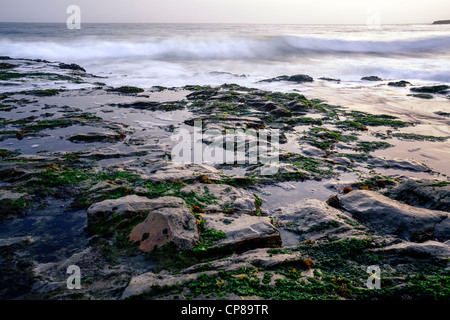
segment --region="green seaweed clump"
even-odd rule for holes
[[[137,87],[127,86],[121,86],[121,87],[110,89],[109,91],[122,93],[123,94],[133,94],[140,93],[144,91],[143,89]]]

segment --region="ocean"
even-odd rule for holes
[[[281,84],[257,83],[261,80],[281,75],[307,74],[315,78],[326,77],[353,83],[360,81],[363,76],[375,75],[385,79],[401,79],[414,81],[418,83],[450,82],[450,25],[382,25],[378,29],[363,25],[299,25],[215,24],[82,24],[81,30],[69,30],[65,24],[31,23],[0,23],[0,56],[9,56],[13,58],[30,58],[81,64],[89,73],[106,77],[104,82],[110,85],[131,85],[143,87],[162,86],[172,87],[190,84],[205,85],[219,85],[225,83],[234,83],[247,86],[273,88]]]

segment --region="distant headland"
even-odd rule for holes
[[[437,20],[439,21],[434,21],[433,24],[450,24],[450,20]]]

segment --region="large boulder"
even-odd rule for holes
[[[82,67],[74,63],[70,64],[65,63],[61,63],[57,66],[61,69],[65,69],[85,72],[87,71]]]
[[[139,248],[146,253],[160,247],[167,243],[178,249],[187,250],[192,249],[197,245],[199,238],[195,217],[190,210],[185,207],[164,207],[150,212],[145,220],[133,228],[129,236],[129,240],[135,243],[140,242]]]
[[[450,237],[450,231],[449,214],[445,212],[432,210],[410,206],[391,199],[376,192],[364,190],[356,190],[340,197],[340,204],[342,208],[368,227],[384,235],[393,235],[404,239],[409,240],[412,235],[421,232],[429,232],[440,241],[447,241]]]
[[[88,221],[91,226],[100,225],[107,225],[110,221],[113,225],[116,218],[119,221],[131,217],[148,214],[146,218],[132,229],[129,238],[129,242],[139,243],[139,247],[143,252],[148,252],[167,243],[178,249],[191,249],[195,247],[199,239],[195,216],[187,207],[183,199],[169,196],[152,199],[134,195],[130,195],[122,198],[103,201],[92,205],[88,210]]]
[[[340,211],[317,199],[304,199],[291,205],[281,208],[274,212],[277,220],[277,225],[300,235],[303,240],[308,239],[315,240],[329,238],[347,238],[351,237],[364,236],[365,232],[365,228],[352,218],[347,216]]]

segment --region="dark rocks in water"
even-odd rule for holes
[[[437,85],[433,86],[427,86],[411,88],[410,90],[413,92],[424,93],[440,93],[442,94],[448,92],[446,91],[450,89],[450,86],[446,85]]]
[[[138,101],[134,102],[126,104],[117,104],[113,105],[122,108],[131,108],[143,110],[156,110],[160,105],[160,103],[159,102],[151,101]]]
[[[307,75],[303,75],[302,74],[298,75],[295,75],[288,77],[287,81],[295,82],[297,83],[308,82],[312,82],[314,81],[313,78]]]
[[[382,79],[377,76],[368,76],[361,78],[361,80],[368,81],[380,81],[384,80]]]
[[[441,111],[436,111],[438,112],[434,112],[435,114],[445,117],[450,117],[450,113]]]
[[[430,94],[422,93],[418,94],[410,94],[407,96],[412,96],[417,98],[426,99],[431,99],[435,98]]]
[[[342,80],[338,79],[335,79],[326,77],[323,77],[319,78],[320,80],[329,81],[335,82],[339,82]]]
[[[412,85],[411,83],[407,81],[402,80],[400,81],[394,82],[390,82],[389,81],[388,86],[401,87],[406,87],[408,85]]]
[[[74,136],[72,136],[68,139],[72,142],[112,142],[119,141],[125,138],[127,136],[126,135],[122,133],[112,132],[89,132],[87,133],[81,133]]]
[[[15,65],[14,64],[6,63],[0,63],[0,70],[9,69],[11,69],[15,67]]]
[[[235,74],[228,72],[217,71],[213,71],[208,73],[211,75],[216,76],[221,76],[226,75],[230,76],[244,78],[248,76],[244,74]]]
[[[58,89],[47,89],[43,90],[33,90],[22,92],[24,94],[38,96],[53,96],[59,94],[59,93],[64,90]]]
[[[435,21],[434,20],[433,25],[435,25],[450,24],[450,20],[437,20],[439,21]]]
[[[72,63],[73,64],[60,63],[58,67],[61,69],[75,70],[78,71],[86,72],[86,70],[80,66],[76,64]]]
[[[262,80],[259,82],[270,82],[285,81],[299,83],[308,82],[312,82],[314,81],[312,77],[308,76],[309,75],[297,74],[299,75],[286,76],[288,75],[279,76],[274,78]]]
[[[106,91],[117,92],[124,94],[132,94],[144,92],[144,90],[140,88],[129,86],[121,86],[123,87],[113,88]]]
[[[135,102],[119,104],[111,104],[120,108],[130,108],[142,110],[148,110],[152,111],[161,110],[168,111],[184,109],[184,104],[178,103],[179,102],[173,103],[169,102],[161,103],[154,101],[137,101]]]
[[[8,56],[0,56],[0,60],[12,60],[12,58]]]

